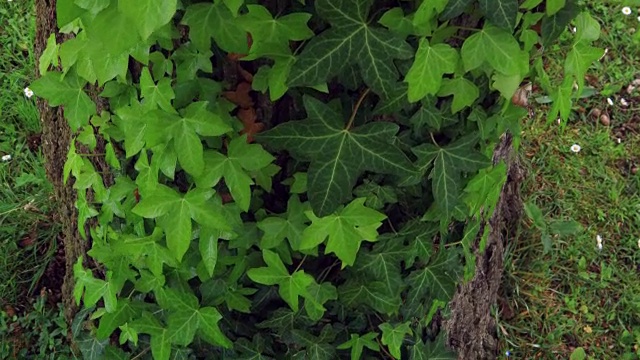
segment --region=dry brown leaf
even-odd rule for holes
[[[236,91],[227,91],[222,94],[228,100],[242,108],[251,108],[254,104],[250,94],[251,89],[251,85],[247,82],[243,82],[237,85]]]
[[[244,126],[244,129],[240,132],[243,134],[247,134],[247,142],[250,143],[254,141],[254,135],[264,129],[264,124],[257,121],[257,116],[255,108],[248,108],[246,109],[240,109],[237,114],[237,117],[240,119]]]
[[[511,101],[514,105],[526,108],[529,106],[528,99],[530,94],[532,90],[532,86],[530,83],[522,86],[518,88],[512,97]]]

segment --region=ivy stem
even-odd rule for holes
[[[429,132],[429,134],[434,144],[434,145],[438,146],[438,144],[434,137],[433,133],[431,132]]]
[[[358,110],[367,94],[368,94],[370,90],[368,87],[360,96],[355,105],[346,127],[345,129],[348,130],[352,127],[354,120]]]
[[[471,31],[475,32],[482,31],[482,29],[474,28],[459,26],[455,26],[454,28],[461,30]]]
[[[304,255],[304,256],[294,271],[294,273],[298,271],[305,261],[307,257],[307,255]]]
[[[459,241],[455,242],[442,245],[446,248],[447,248],[458,245],[462,244],[462,241]]]

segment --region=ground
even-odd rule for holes
[[[551,248],[545,253],[543,234],[532,219],[527,219],[519,233],[513,236],[506,255],[499,327],[503,359],[509,352],[514,359],[568,359],[572,353],[577,360],[584,349],[589,359],[637,359],[640,334],[640,176],[637,172],[640,165],[640,80],[636,81],[636,89],[630,87],[640,75],[636,67],[640,60],[638,43],[634,43],[635,30],[639,25],[637,9],[632,9],[632,15],[623,15],[621,3],[590,1],[589,7],[602,26],[602,37],[596,45],[609,50],[599,63],[593,66],[587,82],[597,90],[594,95],[580,100],[566,127],[546,117],[545,106],[533,104],[537,109],[537,115],[523,124],[522,157],[527,174],[523,189],[526,203],[539,208],[547,225],[559,220],[579,222],[584,231],[562,236],[550,234]],[[548,65],[552,72],[561,67],[562,56]],[[577,153],[571,150],[573,144],[581,146]],[[602,240],[602,249],[598,247],[598,235]]]
[[[587,4],[602,25],[603,35],[597,46],[608,49],[607,55],[593,67],[587,82],[596,90],[592,95],[579,101],[567,126],[546,117],[546,105],[531,100],[536,115],[523,123],[521,154],[526,174],[524,197],[531,215],[539,208],[543,218],[525,219],[519,232],[510,236],[505,261],[505,272],[500,303],[497,309],[501,354],[517,359],[554,359],[581,358],[581,349],[592,359],[637,359],[637,347],[640,342],[640,177],[637,173],[640,166],[640,90],[629,88],[640,75],[636,67],[640,62],[639,46],[634,40],[639,14],[634,7],[631,15],[623,15],[621,1],[588,0]],[[0,156],[11,155],[11,160],[0,162],[0,191],[0,318],[0,359],[9,356],[16,329],[24,336],[34,329],[47,329],[44,339],[31,346],[36,350],[45,343],[49,350],[62,348],[59,310],[46,304],[55,303],[61,275],[57,225],[51,221],[51,189],[46,180],[39,145],[40,126],[34,101],[22,92],[33,78],[35,62],[31,54],[34,26],[30,1],[0,1],[0,40],[3,50],[0,54]],[[563,61],[561,47],[557,59],[546,64],[557,78]],[[583,230],[560,228],[557,221],[576,221]],[[575,143],[581,147],[578,153],[570,149]],[[540,227],[548,227],[548,240]],[[602,249],[598,247],[597,236],[602,238]],[[10,322],[21,326],[7,327]]]

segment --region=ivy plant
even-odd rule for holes
[[[30,87],[52,106],[61,106],[74,134],[63,174],[77,191],[78,229],[92,243],[88,255],[103,271],[87,268],[82,257],[75,265],[75,300],[85,307],[77,316],[88,331],[73,331],[86,359],[197,358],[234,359],[456,359],[445,343],[446,333],[433,333],[430,325],[436,312],[445,317],[457,284],[473,278],[475,260],[490,231],[490,218],[506,179],[507,165],[490,160],[494,149],[505,131],[518,138],[520,120],[527,115],[526,89],[533,83],[552,100],[550,117],[568,119],[574,99],[582,95],[585,71],[603,52],[591,45],[601,32],[598,23],[573,0],[408,0],[396,2],[377,0],[295,0],[272,2],[245,0],[95,0],[57,0],[57,25],[70,39],[59,43],[51,36],[39,65],[46,72]],[[569,38],[564,80],[555,84],[545,72],[545,60],[560,36]],[[109,165],[109,185],[84,150],[95,151],[101,138],[100,160]],[[578,30],[573,34],[565,30],[572,22]]]

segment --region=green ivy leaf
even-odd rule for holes
[[[366,197],[365,205],[373,209],[378,210],[383,209],[386,204],[394,204],[398,202],[397,192],[395,188],[387,185],[380,185],[366,179],[363,184],[355,188],[354,191],[355,196],[360,197]]]
[[[383,97],[387,97],[391,94],[399,76],[398,72],[393,63],[393,59],[409,59],[413,54],[411,47],[402,39],[385,29],[370,26],[367,19],[372,0],[346,1],[329,0],[316,2],[316,9],[319,15],[332,24],[332,28],[311,39],[293,66],[289,80],[289,86],[312,86],[326,82],[332,77],[340,73],[346,66],[357,63],[360,68],[362,77],[367,85]]]
[[[378,326],[382,332],[382,344],[387,345],[392,356],[397,359],[400,359],[401,355],[401,348],[403,344],[406,335],[412,335],[413,333],[410,327],[410,322],[407,322],[394,326],[389,323],[384,323]]]
[[[457,251],[440,251],[436,256],[426,267],[413,271],[405,280],[409,288],[403,309],[404,316],[415,316],[420,318],[426,316],[432,302],[438,300],[449,302],[454,294],[460,270],[460,262]]]
[[[555,14],[566,5],[566,0],[546,0],[545,4],[546,6],[546,15],[551,16]]]
[[[382,220],[386,219],[386,215],[364,206],[365,198],[360,198],[354,200],[343,209],[331,215],[319,218],[310,210],[305,213],[312,222],[310,226],[305,229],[302,235],[301,249],[311,249],[316,247],[328,238],[325,250],[325,254],[333,252],[343,263],[342,267],[354,264],[358,250],[362,241],[376,241],[378,234],[376,228],[382,225]]]
[[[199,245],[199,249],[202,260],[209,276],[212,276],[217,262],[218,256],[218,232],[212,229],[205,226],[201,228],[200,235],[198,243]]]
[[[136,214],[148,218],[158,218],[160,224],[165,231],[167,239],[167,246],[174,254],[176,259],[180,261],[188,249],[191,241],[192,224],[190,219],[194,219],[200,225],[226,231],[232,230],[223,213],[221,200],[217,197],[211,199],[214,191],[198,189],[190,191],[182,197],[174,190],[158,183],[154,192],[149,196],[144,196],[141,200],[131,211]]]
[[[502,187],[506,180],[507,174],[506,164],[502,162],[494,167],[483,169],[469,181],[465,189],[464,201],[470,208],[470,215],[478,214],[484,206],[487,214],[491,214],[498,200]]]
[[[299,251],[303,232],[307,226],[308,218],[303,214],[310,208],[301,203],[297,195],[292,195],[289,200],[286,213],[279,216],[268,217],[261,220],[257,223],[258,228],[264,232],[260,245],[260,249],[271,249],[277,247],[287,238],[291,247],[295,251]]]
[[[171,21],[176,12],[177,0],[143,0],[134,2],[126,0],[118,0],[118,7],[119,11],[126,15],[134,26],[136,27],[142,39],[146,41],[153,33]]]
[[[199,325],[199,332],[205,340],[214,345],[218,345],[226,348],[230,348],[234,345],[219,328],[218,323],[222,318],[222,316],[218,311],[218,310],[212,307],[204,307],[199,309],[198,313]]]
[[[377,243],[372,251],[365,251],[360,253],[354,266],[354,268],[358,273],[362,273],[367,281],[378,281],[384,284],[386,294],[396,297],[397,301],[401,301],[400,296],[404,287],[402,280],[400,263],[411,256],[407,254],[412,251],[404,245],[402,241],[397,241],[397,239],[387,239],[387,240]]]
[[[148,110],[156,109],[159,107],[170,113],[176,113],[170,101],[175,98],[175,94],[171,86],[171,80],[165,77],[160,80],[158,84],[154,83],[148,68],[146,67],[141,71],[140,84],[141,96],[144,100],[143,107]]]
[[[444,127],[455,123],[458,121],[457,117],[449,115],[444,111],[436,106],[434,101],[430,101],[428,102],[423,102],[422,106],[416,111],[409,121],[413,127],[414,132],[418,134],[423,134],[424,132],[439,131]]]
[[[229,8],[234,17],[238,15],[238,12],[244,3],[244,0],[223,0],[224,4]]]
[[[584,87],[584,78],[589,67],[595,62],[603,56],[605,50],[587,45],[583,43],[576,43],[566,55],[564,67],[565,71],[565,76],[573,76],[578,84],[578,93],[581,93]]]
[[[244,211],[248,211],[251,199],[251,187],[253,181],[247,172],[257,171],[269,165],[275,158],[267,152],[259,144],[247,144],[246,135],[232,139],[229,144],[226,156],[217,152],[212,151],[205,154],[205,163],[204,170],[200,176],[196,178],[196,182],[200,187],[207,188],[214,187],[224,176],[225,182],[238,206]]]
[[[541,28],[542,42],[544,46],[548,46],[560,36],[566,29],[568,25],[580,12],[580,10],[575,0],[567,0],[565,6],[552,16],[545,16],[542,20]]]
[[[38,62],[39,70],[40,74],[45,74],[50,65],[57,67],[58,65],[58,50],[59,46],[56,42],[55,34],[51,34],[47,40],[47,44],[45,49],[42,53],[40,57]]]
[[[94,103],[83,89],[87,82],[80,79],[74,72],[70,72],[65,75],[59,72],[47,72],[46,74],[32,83],[30,87],[36,95],[44,98],[50,106],[64,106],[66,117],[72,130],[76,131],[81,127],[88,124],[90,117],[96,114],[96,107]]]
[[[388,294],[388,285],[380,281],[364,282],[359,279],[351,279],[339,288],[339,299],[341,303],[350,308],[357,308],[360,304],[371,308],[378,312],[389,315],[397,313],[402,304],[399,294]]]
[[[517,18],[519,2],[518,0],[479,0],[480,9],[491,23],[501,28],[511,31],[515,28]]]
[[[428,95],[435,95],[440,88],[443,75],[454,73],[458,62],[459,56],[457,51],[447,44],[437,44],[431,47],[426,37],[420,41],[415,60],[405,78],[409,86],[408,95],[409,101],[414,102],[419,100]]]
[[[574,44],[578,44],[584,42],[591,42],[599,39],[601,32],[601,28],[599,22],[592,17],[588,12],[582,12],[575,18],[576,29],[576,33],[574,41]]]
[[[189,26],[189,36],[199,51],[204,52],[210,51],[212,36],[218,46],[225,51],[232,53],[246,54],[248,51],[248,47],[246,34],[240,26],[229,9],[221,2],[214,3],[197,3],[188,6],[182,20],[182,24]]]
[[[433,169],[430,174],[435,202],[446,220],[450,219],[458,203],[461,187],[461,172],[473,172],[490,164],[489,160],[479,152],[473,151],[473,147],[477,141],[476,135],[468,135],[444,147],[440,147],[429,144],[424,144],[412,149],[419,159],[418,163],[421,169],[425,169],[429,164],[433,163]]]
[[[414,345],[409,348],[409,360],[455,360],[458,358],[456,354],[447,348],[445,344],[445,337],[441,334],[432,342],[425,344],[420,338]]]
[[[293,310],[297,312],[299,308],[299,296],[309,297],[307,289],[315,281],[312,276],[307,274],[301,270],[296,271],[292,274],[289,274],[278,254],[269,250],[263,250],[263,258],[268,267],[252,268],[247,271],[247,276],[254,282],[265,285],[279,285],[279,293],[282,298]]]
[[[309,187],[308,194],[312,208],[318,216],[324,216],[332,213],[343,203],[351,198],[352,189],[361,173],[367,171],[390,174],[407,175],[414,173],[414,169],[405,154],[391,142],[399,129],[397,125],[387,122],[374,122],[353,129],[346,127],[338,112],[314,98],[306,96],[304,100],[308,118],[302,121],[288,122],[259,135],[258,139],[277,149],[285,149],[298,159],[311,162],[309,169]]]
[[[254,59],[260,57],[271,56],[274,52],[280,52],[284,55],[290,55],[289,44],[290,41],[300,41],[308,39],[314,36],[313,30],[309,29],[307,24],[312,15],[307,13],[293,13],[285,15],[281,17],[274,18],[266,7],[259,5],[247,5],[248,12],[239,18],[239,22],[242,27],[252,35],[252,45],[247,59]]]
[[[517,41],[510,32],[487,23],[482,30],[477,32],[466,39],[461,48],[461,56],[463,60],[465,71],[470,71],[479,67],[485,62],[489,64],[495,70],[505,75],[513,75],[526,73],[528,58],[527,54],[522,51]]]
[[[79,7],[87,10],[93,14],[97,14],[98,13],[109,6],[110,4],[110,0],[75,0],[74,3],[79,6]]]
[[[115,2],[111,2],[111,5],[106,9],[99,12],[93,20],[86,23],[85,31],[87,32],[87,40],[100,46],[104,52],[113,56],[120,55],[124,53],[130,53],[141,41],[140,37],[137,31],[131,31],[131,21],[129,17],[119,11],[118,6]]]
[[[350,334],[350,340],[339,345],[336,348],[340,350],[351,349],[351,360],[356,360],[360,359],[363,351],[364,347],[366,347],[374,351],[379,352],[380,350],[378,343],[374,339],[379,335],[374,332],[370,332],[362,336],[358,334]]]
[[[154,359],[163,360],[169,360],[170,358],[172,349],[170,340],[169,339],[169,333],[167,329],[163,329],[159,334],[151,336],[150,343],[152,354]]]
[[[474,3],[474,0],[451,0],[447,2],[447,5],[441,14],[439,19],[442,21],[446,21],[462,15],[469,6]]]
[[[118,304],[116,310],[110,313],[108,312],[103,315],[100,319],[99,325],[96,334],[96,338],[100,340],[108,338],[116,328],[126,323],[135,316],[139,312],[131,306],[131,302],[126,298],[122,298],[117,301]]]
[[[479,89],[474,83],[462,77],[456,77],[452,79],[443,79],[442,84],[438,92],[437,96],[448,96],[453,95],[453,101],[451,107],[451,112],[454,114],[466,107],[471,106],[475,100],[479,97]]]
[[[323,304],[330,300],[336,300],[338,297],[337,291],[334,286],[327,282],[320,284],[314,282],[307,288],[308,296],[305,297],[305,309],[310,318],[314,321],[319,321],[325,313],[326,309]]]
[[[433,0],[431,1],[423,1],[418,8],[413,16],[413,24],[417,31],[421,35],[427,35],[431,34],[436,21],[437,16],[444,10],[449,0]]]
[[[559,114],[562,119],[568,119],[571,112],[572,104],[573,82],[573,77],[565,77],[563,81],[551,94],[553,104],[548,114],[548,119],[552,119],[555,120]]]
[[[100,340],[88,334],[83,334],[81,338],[77,340],[77,344],[84,359],[91,360],[98,360],[103,359],[105,354],[105,350],[109,343],[109,339]]]
[[[409,18],[405,16],[403,9],[399,7],[394,7],[385,12],[382,16],[377,22],[386,27],[391,31],[398,35],[400,38],[405,39],[411,34],[414,33],[414,29],[413,22]]]

